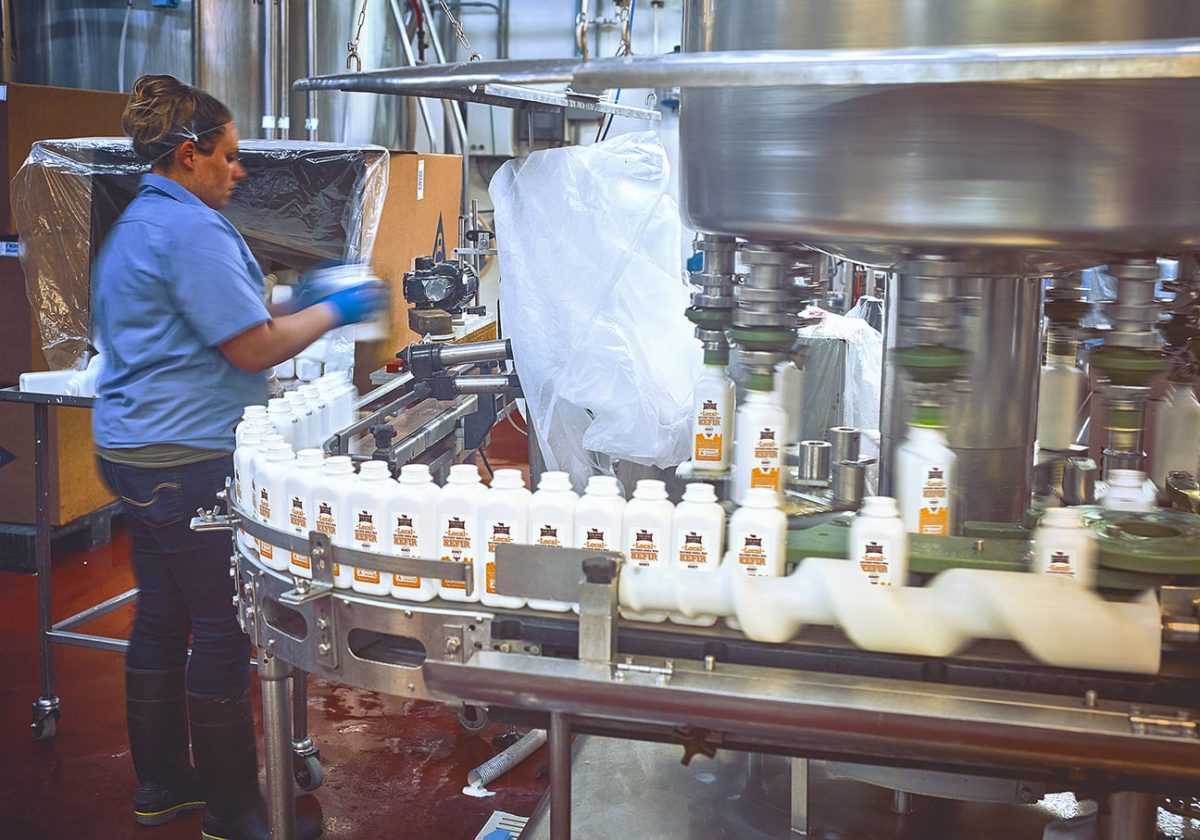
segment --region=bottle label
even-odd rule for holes
[[[584,528],[584,535],[585,537],[580,547],[586,550],[597,551],[608,551],[609,549],[605,531],[599,528]]]
[[[756,488],[760,487],[779,491],[780,464],[780,451],[778,439],[778,430],[770,427],[764,427],[759,430],[753,454],[754,461],[752,467],[750,477],[750,488]]]
[[[353,576],[355,581],[362,583],[373,584],[379,584],[381,580],[380,572],[376,570],[371,570],[354,566],[354,571]]]
[[[768,576],[767,561],[767,556],[762,537],[754,533],[747,533],[741,539],[740,543],[737,547],[737,556],[738,568],[748,576]]]
[[[259,490],[258,506],[258,510],[260,518],[264,523],[269,523],[271,518],[271,503],[269,489],[262,486]],[[260,556],[264,559],[272,559],[274,555],[274,546],[269,542],[262,540],[257,540]]]
[[[638,529],[635,533],[635,539],[632,544],[629,553],[629,560],[642,567],[654,567],[660,565],[661,559],[659,549],[654,532],[648,529]]]
[[[397,513],[393,524],[392,541],[397,554],[402,557],[415,558],[419,557],[419,540],[414,518],[406,513]],[[421,578],[412,576],[393,575],[393,586],[407,588],[421,588]]]
[[[862,548],[861,553],[857,559],[861,570],[871,584],[889,587],[893,585],[890,569],[890,562],[891,552],[889,543],[885,540],[868,540]]]
[[[234,499],[239,505],[243,504],[243,498],[241,488],[241,480],[240,471],[237,467],[235,462],[233,481]]]
[[[511,534],[512,524],[501,521],[493,521],[488,524],[486,533],[488,534],[487,557],[485,568],[486,590],[489,594],[497,594],[495,579],[496,573],[496,566],[495,553],[498,546],[502,544],[512,544],[513,540]]]
[[[1072,552],[1065,550],[1051,550],[1049,557],[1049,561],[1045,570],[1045,574],[1055,575],[1070,578],[1076,577],[1076,563]]]
[[[695,437],[693,460],[700,462],[720,462],[723,457],[723,447],[724,437],[722,433],[722,418],[717,401],[704,399],[696,418],[697,431]]]
[[[332,536],[336,534],[337,527],[332,503],[319,500],[317,502],[317,513],[315,526],[315,530],[328,535]]]
[[[949,489],[945,479],[945,469],[939,466],[931,466],[926,469],[922,487],[921,505],[918,520],[918,533],[926,535],[945,536],[949,534]]]
[[[551,524],[542,524],[539,528],[535,544],[543,546],[560,547],[562,544],[559,535],[559,528]]]
[[[704,544],[704,535],[693,531],[682,534],[683,542],[678,550],[677,559],[679,563],[689,569],[706,569],[709,564],[708,550]]]
[[[307,518],[303,498],[294,495],[291,500],[289,512],[289,522],[294,534],[306,536],[308,531]],[[310,569],[311,565],[308,556],[294,552],[290,552],[290,560],[292,565],[303,569]]]
[[[471,555],[471,538],[464,518],[451,515],[444,518],[441,538],[442,550],[440,559],[444,562],[466,563],[475,560]],[[453,581],[441,580],[442,588],[465,591],[466,583],[462,581]]]
[[[359,510],[355,518],[354,533],[354,540],[362,550],[379,550],[379,535],[374,522],[375,514],[368,510]]]

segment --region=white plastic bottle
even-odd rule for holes
[[[529,504],[528,539],[531,544],[553,547],[571,547],[574,543],[574,518],[579,499],[572,487],[569,474],[561,471],[546,471],[541,476],[537,491],[531,496]],[[571,609],[571,602],[537,599],[528,599],[528,605],[534,609],[559,612],[565,612]]]
[[[1033,568],[1036,573],[1066,577],[1085,587],[1094,587],[1097,562],[1097,549],[1095,541],[1085,526],[1082,517],[1076,508],[1046,508],[1034,534],[1034,557]]]
[[[288,400],[283,398],[275,398],[268,401],[268,416],[278,432],[289,445],[295,445],[297,438],[297,430],[300,421],[293,411]]]
[[[735,385],[728,376],[726,365],[728,354],[705,351],[703,371],[695,386],[693,416],[693,444],[691,458],[695,469],[720,472],[729,469],[733,439],[735,404]]]
[[[390,489],[386,515],[391,534],[387,552],[400,557],[430,560],[440,556],[437,523],[438,489],[426,464],[407,464],[401,467],[398,483]],[[437,580],[405,575],[392,575],[391,594],[401,600],[428,601],[436,596],[438,588]]]
[[[352,532],[351,537],[351,548],[383,555],[385,539],[389,536],[386,515],[386,504],[391,491],[392,480],[389,465],[384,461],[373,460],[361,463],[357,482],[352,485],[348,498]],[[360,567],[352,567],[352,589],[363,594],[382,596],[391,594],[391,574]]]
[[[590,476],[584,494],[579,501],[575,511],[574,528],[574,547],[597,551],[622,551],[624,515],[626,506],[619,483],[614,476]]]
[[[788,359],[777,364],[775,368],[774,385],[779,405],[783,408],[786,419],[782,442],[785,447],[795,446],[802,438],[803,372],[792,360]]]
[[[298,449],[311,447],[315,445],[318,419],[314,416],[306,398],[296,391],[291,391],[284,395],[298,421],[296,427],[294,447]]]
[[[787,516],[778,508],[778,495],[765,488],[754,488],[747,493],[743,505],[735,511],[730,520],[728,562],[736,563],[739,571],[749,576],[783,576],[786,563],[787,533]]]
[[[1185,471],[1200,480],[1200,404],[1190,382],[1168,382],[1164,397],[1158,408],[1155,423],[1155,442],[1151,457],[1151,477],[1159,488],[1165,488],[1168,475],[1173,471]]]
[[[763,390],[749,390],[742,405],[737,409],[735,424],[734,479],[732,495],[735,502],[741,504],[751,488],[766,488],[777,494],[781,492],[782,462],[782,450],[787,417],[773,393]]]
[[[248,456],[243,460],[243,488],[245,505],[254,520],[262,522],[259,503],[260,491],[258,483],[258,477],[264,466],[268,449],[275,444],[286,443],[272,425],[257,435],[247,434],[249,450]],[[251,539],[246,535],[246,545],[250,545],[260,554],[269,549],[262,540]]]
[[[482,602],[489,607],[516,609],[526,605],[522,597],[498,595],[496,588],[496,548],[504,544],[527,544],[530,492],[525,486],[522,473],[517,469],[497,469],[494,473],[491,486],[483,495],[480,507],[480,520],[486,551],[483,563],[477,566],[475,584]]]
[[[332,433],[328,408],[328,404],[318,387],[312,384],[303,384],[297,390],[306,400],[314,418],[313,425],[314,440],[312,445],[317,448],[321,448],[328,437]]]
[[[354,418],[354,410],[353,405],[356,394],[353,384],[349,381],[348,371],[336,371],[324,375],[317,380],[317,385],[329,406],[329,435],[350,425]]]
[[[625,507],[623,549],[629,563],[643,567],[658,567],[667,565],[670,558],[670,547],[674,507],[669,500],[664,481],[651,479],[644,479],[638,481],[632,498]],[[621,614],[628,618],[646,621],[659,622],[666,621],[666,613],[642,612],[622,609]]]
[[[235,428],[235,446],[240,446],[245,432],[253,428],[260,428],[265,424],[269,425],[266,405],[250,405],[244,407],[242,418]]]
[[[1109,471],[1107,479],[1109,488],[1100,502],[1105,509],[1117,511],[1136,512],[1148,512],[1154,509],[1156,502],[1156,496],[1153,485],[1147,481],[1146,473],[1136,470],[1114,469]]]
[[[333,456],[324,461],[322,473],[314,483],[313,492],[315,515],[315,530],[328,535],[335,546],[350,546],[352,542],[352,529],[349,496],[356,481],[353,464],[349,456]],[[332,569],[335,587],[347,589],[352,588],[353,568],[335,563]]]
[[[321,474],[324,460],[323,453],[317,449],[304,449],[297,452],[295,464],[285,479],[284,490],[288,529],[295,535],[307,538],[311,530],[315,529],[313,489],[316,481]],[[293,576],[312,579],[310,556],[302,552],[290,552],[288,570]]]
[[[455,464],[450,469],[448,478],[438,497],[438,515],[439,555],[442,562],[471,563],[481,562],[484,552],[484,546],[479,527],[479,506],[486,488],[481,482],[477,467],[472,464]],[[478,587],[468,596],[465,582],[443,580],[439,581],[439,595],[446,600],[462,602],[473,602],[481,600]]]
[[[1069,354],[1051,352],[1062,342],[1051,342],[1051,348],[1047,353],[1046,363],[1041,367],[1037,416],[1037,439],[1039,448],[1056,451],[1064,451],[1074,443],[1077,432],[1076,419],[1086,385],[1087,375],[1076,365],[1075,341],[1064,343],[1071,349]]]
[[[918,422],[909,424],[906,438],[896,452],[896,491],[905,527],[910,532],[926,535],[947,536],[955,532],[955,502],[953,498],[956,456],[948,446],[939,410],[922,405]]]
[[[261,456],[256,456],[256,474],[258,519],[264,524],[282,530],[287,528],[285,484],[294,462],[294,453],[286,442],[279,441],[268,446]],[[279,571],[287,570],[289,561],[288,553],[266,540],[258,540],[260,558],[266,567]]]
[[[849,542],[849,557],[871,584],[881,586],[906,586],[908,567],[907,533],[895,499],[884,496],[871,496],[864,499],[860,510],[851,523]]]
[[[725,530],[725,514],[717,499],[714,486],[704,483],[690,483],[686,487],[680,504],[675,507],[672,523],[672,565],[681,573],[698,572],[703,573],[716,571],[722,559]],[[716,623],[716,616],[699,616],[691,618],[671,613],[670,620],[675,623],[692,626],[710,626]]]

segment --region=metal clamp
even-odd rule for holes
[[[1186,712],[1180,710],[1172,717],[1152,712],[1144,712],[1139,706],[1133,706],[1129,715],[1130,731],[1137,735],[1193,739],[1200,739],[1197,722],[1188,716]]]

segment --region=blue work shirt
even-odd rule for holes
[[[269,319],[262,273],[240,234],[229,221],[173,180],[154,174],[143,175],[137,195],[113,226],[102,247],[93,272],[93,324],[106,361],[99,379],[93,422],[95,444],[106,449],[134,448],[156,444],[177,444],[203,449],[234,450],[234,429],[246,405],[266,403],[268,374],[242,372],[226,358],[217,345]]]

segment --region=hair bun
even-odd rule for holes
[[[232,120],[227,107],[211,95],[172,76],[164,75],[143,75],[135,83],[122,118],[122,129],[132,140],[135,153],[146,162],[157,162],[186,139],[192,139]],[[216,137],[209,136],[206,142],[197,142],[203,152],[209,153],[215,144]]]

